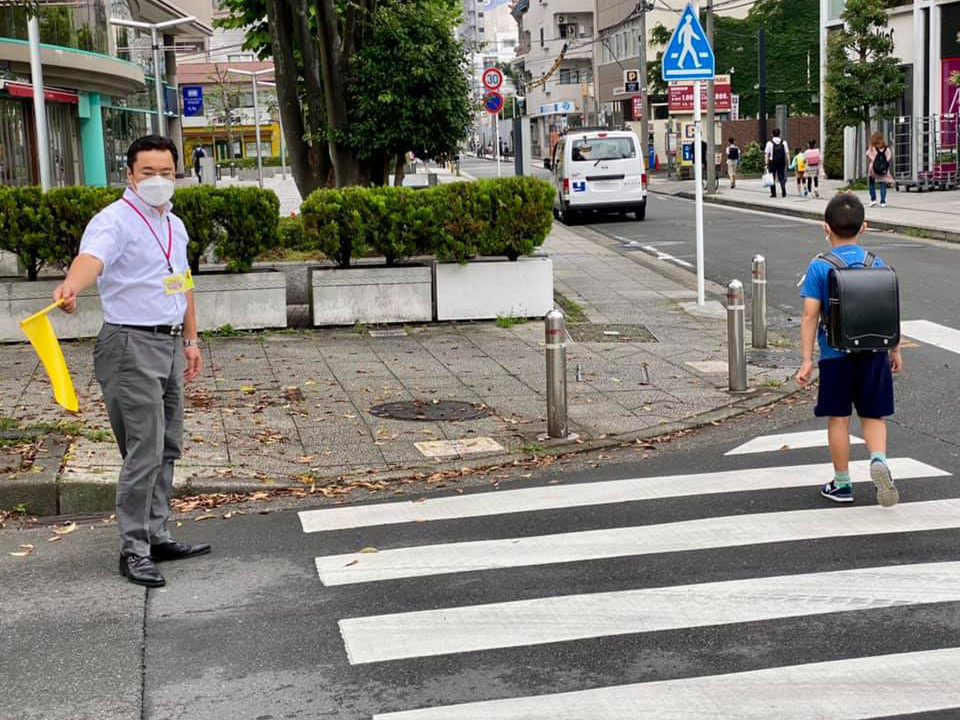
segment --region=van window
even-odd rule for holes
[[[572,161],[577,162],[628,159],[636,157],[636,149],[633,139],[629,137],[615,137],[611,138],[579,139],[574,140],[572,150]]]

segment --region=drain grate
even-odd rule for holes
[[[568,326],[568,330],[571,337],[575,342],[602,342],[615,343],[638,342],[657,342],[656,338],[644,325],[636,324],[631,325],[621,324],[578,324]]]
[[[377,417],[401,420],[426,421],[459,421],[480,419],[492,414],[490,409],[485,406],[466,402],[449,400],[431,401],[414,400],[394,402],[378,405],[371,408],[369,412]]]

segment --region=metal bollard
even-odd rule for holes
[[[751,323],[753,348],[767,348],[767,313],[766,292],[767,286],[765,258],[761,255],[755,255],[752,262],[752,318]]]
[[[728,284],[727,297],[728,360],[729,391],[743,391],[747,389],[746,373],[744,289],[742,283],[735,279]]]
[[[553,309],[545,315],[545,344],[547,395],[547,434],[549,438],[567,438],[567,381],[566,376],[565,317],[561,310]]]

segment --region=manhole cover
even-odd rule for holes
[[[763,350],[752,350],[747,353],[747,363],[759,367],[776,369],[783,368],[799,368],[802,363],[802,355],[795,353],[791,353]]]
[[[490,409],[483,406],[461,401],[442,400],[438,401],[415,401],[402,401],[383,404],[372,407],[369,412],[377,417],[402,420],[427,421],[458,421],[479,419],[491,415]]]
[[[657,342],[656,337],[643,325],[633,325],[611,324],[607,325],[593,324],[579,324],[567,327],[571,337],[576,342],[610,342],[614,343],[629,342]]]

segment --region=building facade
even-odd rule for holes
[[[532,150],[534,155],[547,156],[560,134],[568,128],[589,124],[596,115],[596,100],[594,92],[594,68],[595,28],[593,3],[582,0],[517,0],[510,7],[518,26],[519,38],[513,68],[523,79],[527,113],[531,119]]]
[[[260,125],[261,152],[264,157],[279,156],[281,139],[275,89],[271,85],[273,64],[265,62],[180,63],[178,76],[183,103],[183,150],[185,157],[191,157],[195,147],[202,146],[206,153],[221,162],[257,156],[256,125]],[[267,71],[258,85],[257,112],[254,111],[253,92],[250,76],[228,72],[232,68],[252,72]]]
[[[167,119],[168,133],[176,139],[180,133],[175,54],[171,48],[201,45],[211,33],[209,0],[179,0],[176,6],[162,0],[79,0],[69,3],[40,6],[38,16],[50,152],[52,183],[59,186],[81,184],[100,186],[126,183],[125,152],[132,140],[152,130],[157,112],[154,83],[163,84],[164,107],[160,109]],[[23,8],[0,7],[0,183],[31,186],[40,183],[27,36],[27,19]],[[197,20],[166,30],[163,39],[169,50],[159,68],[154,68],[150,33],[110,24],[111,18],[155,23],[192,16]]]

